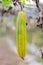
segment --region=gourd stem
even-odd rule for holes
[[[22,12],[23,9],[22,4],[20,4],[21,10]]]
[[[22,56],[21,58],[24,60],[24,58]]]

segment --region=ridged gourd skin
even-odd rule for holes
[[[18,13],[16,28],[16,41],[18,54],[22,59],[25,57],[26,53],[26,16],[25,12],[21,11]]]

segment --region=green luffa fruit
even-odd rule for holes
[[[26,16],[25,12],[21,11],[18,13],[17,22],[16,26],[17,24],[16,29],[16,41],[18,54],[23,60],[26,54]]]

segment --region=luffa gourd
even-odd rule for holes
[[[21,11],[18,13],[17,21],[16,32],[16,41],[18,54],[23,60],[26,54],[26,16],[25,12]]]

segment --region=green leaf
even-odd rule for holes
[[[16,24],[17,16],[19,15],[14,15],[14,24]]]
[[[30,0],[26,0],[29,2],[30,2]]]
[[[43,32],[39,32],[38,34],[37,45],[38,46],[40,47],[43,39]]]
[[[41,57],[37,56],[36,55],[35,60],[38,62],[43,62],[43,59]]]
[[[2,4],[6,7],[10,7],[12,2],[12,0],[2,0]]]
[[[32,34],[29,32],[27,32],[27,40],[30,44],[32,41]]]
[[[25,4],[25,0],[18,0],[23,4]]]

